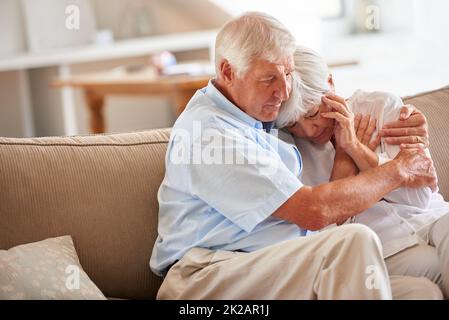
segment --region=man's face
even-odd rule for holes
[[[234,78],[233,84],[229,90],[232,96],[233,102],[241,109],[249,115],[260,121],[272,121],[276,119],[282,102],[288,99],[291,89],[291,73],[294,67],[293,63],[293,59],[288,59],[278,64],[269,62],[265,60],[255,60],[248,69],[246,73],[240,78]]]

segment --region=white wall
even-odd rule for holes
[[[152,21],[154,33],[158,34],[182,32],[195,31],[195,30],[219,28],[230,16],[206,0],[166,0],[152,1],[149,0],[140,2],[146,3],[147,12]],[[113,31],[116,39],[122,39],[130,34],[123,35],[123,19],[126,15],[127,4],[132,4],[134,0],[92,0],[96,13],[97,27],[100,29],[109,29]]]
[[[63,135],[64,131],[64,127],[61,94],[60,90],[51,88],[50,85],[52,80],[58,76],[58,69],[55,67],[51,68],[47,68],[33,69],[28,71],[30,82],[31,96],[34,118],[35,136],[46,136]]]
[[[26,42],[24,30],[23,17],[21,10],[20,1],[16,0],[1,0],[0,3],[0,56],[7,56],[19,52],[25,51],[26,47]]]
[[[30,137],[34,135],[34,126],[32,118],[31,102],[30,102],[28,82],[28,74],[24,71],[20,71],[16,72],[13,71],[9,72],[4,72],[0,73],[0,136],[17,137]]]

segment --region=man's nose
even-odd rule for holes
[[[283,101],[288,100],[289,97],[291,84],[288,77],[284,76],[279,82],[279,85],[277,90],[275,90],[275,96]]]

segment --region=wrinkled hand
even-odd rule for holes
[[[378,135],[376,135],[375,139],[372,139],[374,133],[376,129],[376,119],[368,115],[364,115],[360,114],[355,115],[354,120],[354,126],[358,140],[363,144],[373,151],[376,150],[381,141],[381,137]]]
[[[354,147],[358,142],[354,127],[354,116],[347,106],[345,101],[343,98],[333,94],[329,93],[322,97],[322,102],[328,106],[332,111],[330,112],[325,112],[321,113],[321,116],[327,118],[335,119],[336,123],[334,134],[336,141],[337,145],[344,150]]]
[[[429,145],[429,140],[427,120],[423,113],[412,105],[408,105],[402,107],[399,119],[395,121],[385,124],[380,132],[381,137],[385,137],[385,142],[394,145],[400,145],[401,148],[427,148]]]
[[[402,149],[395,158],[399,166],[401,174],[405,179],[404,186],[407,187],[417,188],[422,187],[431,187],[432,191],[435,191],[438,182],[433,162],[425,153],[423,149]]]

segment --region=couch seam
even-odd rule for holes
[[[408,99],[412,99],[423,96],[435,93],[441,91],[449,90],[449,86],[445,86],[434,90],[428,91],[423,92],[412,95],[406,96],[401,99],[405,100]]]
[[[86,144],[64,143],[30,143],[22,142],[24,143],[18,142],[0,142],[0,146],[40,146],[44,147],[48,146],[51,147],[58,146],[65,147],[63,146],[78,147],[82,147],[105,146],[133,146],[144,145],[163,144],[167,144],[170,142],[167,140],[165,141],[144,142],[136,143],[122,143],[124,144],[116,143],[97,143],[99,144],[92,143]]]

